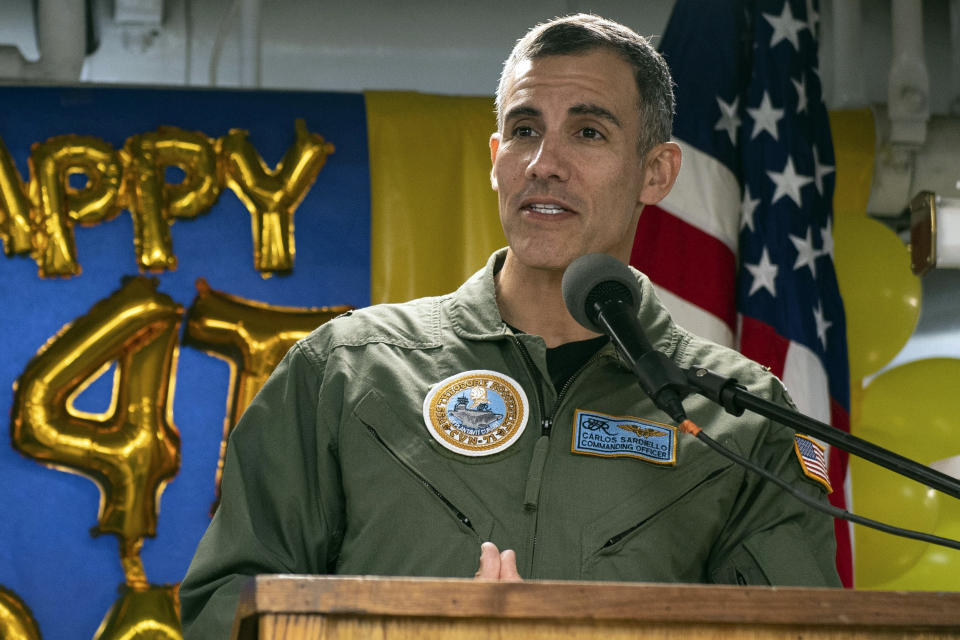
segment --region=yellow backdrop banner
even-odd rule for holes
[[[470,275],[482,266],[491,252],[506,244],[499,221],[496,195],[489,186],[490,159],[488,141],[496,127],[493,98],[441,96],[404,92],[367,92],[366,103],[370,165],[371,205],[371,303],[396,302],[429,295],[439,295],[454,290]]]

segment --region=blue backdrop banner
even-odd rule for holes
[[[265,304],[299,308],[370,303],[370,196],[366,123],[363,95],[297,92],[1,87],[0,94],[0,154],[7,159],[6,186],[0,178],[0,228],[6,255],[0,259],[0,419],[6,438],[0,452],[0,580],[31,609],[44,639],[92,638],[131,574],[121,565],[117,535],[90,535],[97,526],[102,494],[90,474],[66,472],[18,452],[12,429],[14,390],[34,356],[66,326],[89,314],[96,303],[119,291],[126,276],[145,275],[156,279],[156,288],[188,311],[197,296],[200,277],[214,290]],[[178,356],[170,373],[172,421],[179,434],[180,462],[159,500],[155,537],[146,537],[139,555],[147,583],[161,585],[180,581],[208,521],[232,380],[229,364],[183,341],[188,318],[182,313]],[[196,158],[216,161],[207,172],[210,204],[179,216],[168,201],[152,202],[147,167],[159,167],[160,186],[192,188]],[[71,401],[79,416],[110,413],[114,366]],[[14,252],[17,206],[34,209],[29,219],[35,254]],[[287,250],[293,267],[268,267]],[[286,199],[272,197],[266,187],[287,188]],[[9,185],[13,167],[23,187]],[[115,217],[101,215],[110,206],[121,208]],[[54,275],[72,264],[77,275]],[[141,266],[152,257],[158,261],[144,273]],[[92,197],[117,197],[112,206]],[[310,162],[306,148],[321,154]]]

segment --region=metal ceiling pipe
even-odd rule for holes
[[[86,22],[85,3],[75,0],[39,0],[37,4],[36,24],[37,28],[37,46],[41,57],[35,62],[26,61],[15,47],[3,47],[0,53],[0,67],[3,76],[9,79],[36,80],[44,82],[75,82],[79,80],[85,56],[86,36],[85,28]]]
[[[835,52],[830,62],[834,69],[833,100],[837,108],[855,108],[867,106],[862,59],[862,20],[860,0],[839,0],[832,3],[833,34],[832,43]]]
[[[259,87],[261,83],[261,0],[240,0],[240,40],[239,44],[240,54],[240,85],[246,87]]]
[[[960,0],[951,0],[949,8],[950,24],[950,41],[951,45],[950,54],[952,63],[951,66],[951,88],[952,96],[950,104],[950,114],[956,116],[960,115]]]
[[[867,209],[871,215],[893,217],[901,215],[913,195],[917,154],[927,140],[927,124],[930,118],[929,95],[929,78],[924,57],[923,20],[923,4],[916,0],[891,0],[892,60],[888,80],[888,102],[885,110],[881,107],[875,108],[877,136],[873,183]]]
[[[892,0],[891,7],[893,57],[888,83],[888,106],[891,125],[891,142],[922,145],[926,138],[926,124],[930,117],[929,94],[929,77],[924,57],[923,16],[923,4],[915,0]]]

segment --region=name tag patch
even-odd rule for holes
[[[676,465],[676,428],[672,426],[631,417],[621,417],[577,409],[574,418],[573,439],[571,449],[573,453],[606,457],[631,457],[662,465]]]

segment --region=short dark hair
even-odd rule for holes
[[[674,112],[673,82],[666,62],[647,39],[622,24],[594,15],[581,13],[556,19],[537,25],[519,40],[504,64],[496,94],[496,107],[498,128],[502,128],[502,100],[506,82],[519,62],[554,55],[579,55],[598,49],[606,49],[618,54],[633,67],[639,98],[639,116],[641,120],[641,132],[638,146],[642,156],[655,146],[670,139]]]

